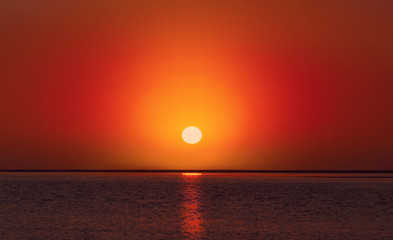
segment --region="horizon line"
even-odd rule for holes
[[[149,172],[154,173],[185,172],[190,172],[213,173],[393,173],[393,170],[330,170],[270,170],[225,170],[221,169],[213,170],[188,169],[176,170],[159,170],[137,169],[133,170],[129,169],[125,170],[113,169],[0,169],[0,172]]]

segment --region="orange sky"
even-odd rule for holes
[[[209,0],[187,1],[113,1],[106,0],[64,1],[9,1],[0,2],[0,169],[295,169],[393,169],[393,93],[393,14],[393,2],[364,0],[354,2],[330,1],[325,3],[318,1],[215,1]],[[192,145],[184,143],[180,134],[186,126],[198,126],[203,132],[202,142]]]

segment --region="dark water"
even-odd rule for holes
[[[36,174],[29,173],[17,174],[0,174],[0,239],[393,239],[393,178],[332,178],[318,177],[262,175],[218,175],[184,176],[180,174]]]

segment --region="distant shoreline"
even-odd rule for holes
[[[393,170],[200,170],[196,169],[172,170],[92,170],[70,169],[61,170],[59,169],[0,169],[0,172],[121,172],[127,172],[134,173],[132,172],[139,173],[137,172],[155,173],[188,172],[215,173],[393,173]]]

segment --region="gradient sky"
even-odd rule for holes
[[[291,169],[393,169],[393,1],[360,0],[356,1],[266,1],[254,0],[222,1],[204,0],[184,1],[34,0],[2,0],[0,7],[0,169]],[[183,143],[181,133],[186,126],[198,126],[203,132],[202,142],[194,145]]]

